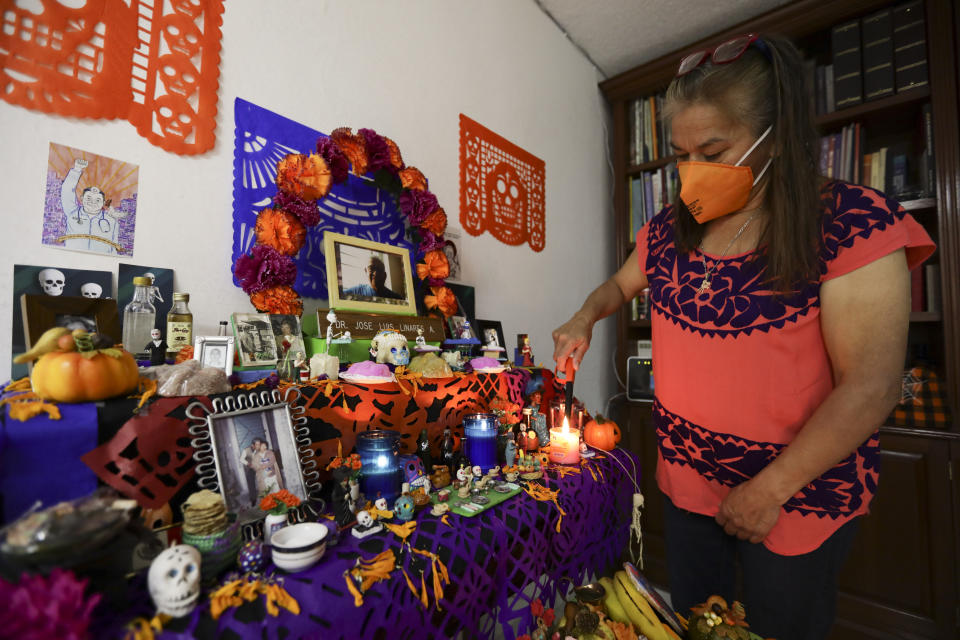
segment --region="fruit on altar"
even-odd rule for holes
[[[66,341],[71,335],[71,330],[61,327],[54,327],[44,332],[31,349],[24,353],[17,356],[12,360],[15,364],[21,364],[35,361],[45,354],[53,351],[58,350],[58,341],[62,338]],[[62,349],[65,351],[70,349]]]
[[[621,570],[614,575],[613,582],[615,592],[620,603],[633,625],[651,640],[670,640],[664,627],[646,599],[634,585],[627,575],[625,571]]]
[[[584,427],[584,441],[589,445],[596,448],[607,451],[612,450],[619,442],[621,438],[621,432],[619,426],[613,421],[605,419],[602,415],[598,414],[595,418],[590,420]]]
[[[689,621],[688,636],[691,640],[750,640],[756,636],[747,629],[748,625],[745,620],[745,610],[742,604],[736,601],[729,608],[725,599],[718,595],[711,595],[706,602],[691,608],[692,613]]]
[[[629,625],[633,624],[620,602],[615,591],[613,580],[609,577],[600,577],[599,583],[604,587],[605,593],[603,603],[608,615],[612,620]]]
[[[136,362],[130,353],[116,348],[94,349],[91,336],[83,331],[74,331],[73,336],[77,351],[50,350],[41,355],[34,365],[31,375],[31,389],[42,399],[65,403],[93,402],[132,392],[137,389],[139,382],[139,372]],[[64,334],[60,334],[53,341],[54,346]],[[42,336],[37,345],[44,341]]]

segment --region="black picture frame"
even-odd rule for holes
[[[481,347],[488,345],[487,332],[490,330],[496,331],[497,341],[497,345],[504,348],[506,353],[507,347],[505,341],[502,324],[500,321],[477,319],[474,324],[476,329],[475,333],[481,342]]]

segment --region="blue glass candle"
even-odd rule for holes
[[[472,466],[480,466],[484,473],[497,465],[497,440],[499,423],[496,415],[479,413],[466,415],[463,422],[465,438],[464,451]]]
[[[386,430],[371,430],[358,434],[355,447],[361,459],[360,489],[369,500],[373,501],[382,496],[390,503],[401,494],[402,474],[398,459],[398,445],[400,436],[398,432]]]

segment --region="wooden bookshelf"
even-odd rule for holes
[[[952,419],[947,430],[885,426],[880,430],[883,453],[880,487],[869,516],[864,518],[849,560],[841,576],[836,625],[830,640],[905,638],[960,638],[960,419],[960,286],[960,199],[960,111],[958,107],[960,8],[949,0],[924,0],[929,85],[817,117],[822,135],[858,121],[867,129],[868,143],[880,146],[917,136],[922,108],[929,102],[932,111],[936,186],[934,196],[900,203],[929,231],[939,247],[932,261],[940,263],[941,297],[940,312],[911,312],[911,339],[925,340],[952,410]],[[664,158],[638,165],[630,164],[630,102],[663,91],[672,79],[682,56],[744,33],[777,33],[789,37],[824,63],[824,42],[829,43],[831,26],[902,3],[868,0],[836,2],[797,0],[674,51],[601,83],[601,88],[612,110],[611,149],[614,171],[614,244],[620,265],[634,249],[633,239],[627,237],[630,221],[628,193],[631,177],[664,167],[676,158]],[[667,588],[662,503],[653,476],[657,461],[657,437],[651,426],[650,404],[624,403],[620,419],[626,442],[641,458],[642,490],[647,496],[644,518],[645,574],[660,585]],[[617,363],[621,379],[630,346],[651,336],[650,320],[632,320],[627,305],[617,315]]]

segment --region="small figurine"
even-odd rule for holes
[[[442,465],[438,464],[433,467],[434,471],[430,477],[431,482],[434,488],[439,490],[447,486],[451,483],[451,477],[448,465]]]
[[[417,336],[415,340],[416,347],[419,349],[427,346],[426,341],[423,335],[423,329],[418,327],[417,332]]]
[[[422,428],[417,441],[417,454],[422,462],[424,472],[429,475],[433,473],[433,464],[428,433],[426,428]]]
[[[534,361],[531,347],[529,343],[529,337],[525,335],[523,337],[523,344],[520,350],[521,360],[521,366],[525,366],[530,367],[534,366]]]
[[[334,484],[332,498],[332,502],[335,520],[340,527],[346,527],[354,518],[350,497],[349,477],[345,476]]]
[[[240,569],[245,573],[258,572],[262,570],[266,563],[265,555],[263,549],[263,544],[261,540],[256,539],[247,542],[243,545],[238,553],[237,563]]]
[[[513,467],[516,459],[517,449],[516,443],[513,438],[509,438],[506,443],[504,452],[505,466],[508,467]]]
[[[450,508],[449,503],[441,502],[436,504],[432,507],[430,512],[432,516],[440,517],[449,512]]]
[[[326,317],[328,324],[326,332],[326,338],[324,348],[324,352],[330,354],[330,346],[334,338],[339,337],[340,334],[334,334],[334,327],[338,322],[337,317],[334,310],[332,308],[328,310]]]
[[[459,338],[463,340],[468,340],[474,337],[472,331],[469,320],[465,320],[460,330],[459,334]]]
[[[394,513],[399,519],[405,522],[410,521],[413,517],[415,504],[413,499],[408,495],[401,495],[396,501],[394,505]]]
[[[144,351],[150,352],[150,362],[152,366],[157,366],[165,364],[166,354],[168,347],[167,343],[161,339],[161,333],[159,329],[153,328],[151,332],[152,341],[145,346]]]
[[[374,521],[370,513],[364,510],[357,512],[357,523],[352,529],[352,535],[358,539],[362,539],[383,530],[383,525]]]
[[[382,330],[376,334],[371,341],[370,352],[376,362],[381,364],[388,363],[395,365],[408,365],[410,360],[408,345],[406,337],[400,332],[393,330]]]

